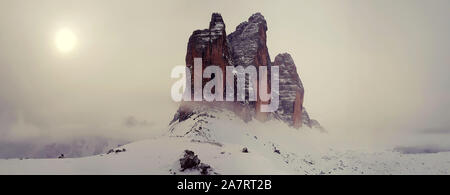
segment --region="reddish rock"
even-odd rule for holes
[[[187,49],[186,60],[186,66],[190,68],[191,72],[191,78],[192,94],[194,91],[194,72],[193,68],[194,64],[194,58],[202,58],[202,64],[203,70],[207,67],[211,65],[219,66],[222,70],[223,74],[222,78],[226,78],[226,68],[224,67],[231,65],[230,50],[228,46],[224,22],[221,15],[217,13],[213,13],[212,15],[210,24],[208,29],[194,31],[192,35],[190,36]],[[202,88],[206,82],[211,79],[203,79]]]
[[[266,35],[267,28],[267,24],[265,18],[259,13],[255,13],[247,21],[242,23],[236,27],[236,31],[230,34],[228,37],[231,47],[233,61],[235,66],[241,66],[246,67],[251,65],[255,66],[259,71],[259,67],[263,66],[267,66],[270,75],[270,70],[271,63],[269,54],[268,49],[266,44],[267,40]],[[255,110],[255,118],[261,121],[265,121],[269,119],[268,118],[269,113],[261,112],[260,110],[261,104],[267,104],[268,101],[264,102],[260,100],[259,95],[257,97],[257,101],[253,103],[249,103]],[[267,83],[268,90],[270,93],[270,77],[269,75]],[[255,87],[259,90],[259,74],[257,83]],[[246,86],[247,89],[250,86]]]
[[[292,58],[288,53],[276,55],[273,65],[275,66],[279,66],[279,79],[280,106],[277,112],[278,116],[284,121],[296,128],[301,128],[303,121],[303,108],[304,90],[303,85],[297,72],[297,68]]]
[[[224,94],[225,96],[226,66],[242,66],[245,68],[249,66],[254,66],[259,70],[260,67],[267,67],[268,71],[267,84],[267,90],[270,94],[271,89],[270,84],[270,69],[272,65],[279,66],[279,94],[280,102],[278,110],[273,113],[265,113],[260,111],[261,105],[270,103],[267,101],[262,101],[257,94],[256,102],[248,101],[249,97],[247,92],[245,102],[184,102],[180,107],[172,122],[178,121],[180,122],[192,116],[194,112],[196,105],[207,106],[216,106],[234,111],[240,117],[246,122],[255,118],[261,121],[265,121],[273,117],[277,118],[296,128],[300,128],[303,125],[323,129],[317,121],[310,118],[303,105],[304,99],[304,90],[303,85],[297,72],[297,68],[291,56],[286,53],[277,55],[273,63],[271,62],[267,46],[267,24],[265,18],[259,13],[254,14],[245,22],[239,24],[234,32],[227,36],[224,22],[221,15],[213,12],[208,29],[194,31],[190,37],[187,48],[186,61],[186,66],[191,69],[191,80],[192,98],[194,91],[194,58],[202,58],[202,64],[203,70],[207,67],[213,65],[219,66],[222,69],[224,81]],[[207,83],[210,79],[202,79],[202,87]],[[259,77],[255,86],[259,92]],[[248,92],[249,84],[247,78],[245,88]],[[235,79],[235,98],[237,92]]]
[[[293,107],[294,105],[294,111],[292,117],[292,121],[293,127],[298,128],[302,127],[302,122],[303,124],[302,118],[303,100],[303,98],[304,94],[299,90],[297,90],[296,95],[295,101]]]

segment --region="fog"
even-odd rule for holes
[[[407,143],[427,144],[424,137],[433,137],[433,141],[446,145],[450,139],[443,139],[440,135],[450,136],[450,94],[449,90],[450,56],[450,22],[450,2],[446,0],[421,1],[417,0],[292,1],[153,1],[91,0],[87,1],[47,0],[36,1],[26,0],[0,0],[0,143],[18,143],[51,140],[57,141],[80,136],[100,136],[131,141],[147,138],[165,131],[177,107],[170,97],[170,87],[176,81],[170,78],[170,72],[173,67],[184,64],[188,38],[194,30],[208,28],[211,12],[221,12],[227,26],[227,33],[231,33],[239,23],[246,20],[252,13],[261,12],[268,22],[268,46],[272,61],[278,53],[289,52],[294,59],[305,88],[305,106],[312,117],[318,120],[329,132],[353,140],[364,140],[372,143],[405,141],[405,135],[411,135]],[[55,33],[62,28],[69,28],[77,35],[78,43],[72,52],[61,54],[54,45]]]

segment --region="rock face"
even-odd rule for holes
[[[267,92],[271,92],[270,81],[270,70],[271,66],[279,66],[279,76],[280,80],[279,84],[280,102],[279,109],[273,113],[260,112],[260,105],[270,103],[261,100],[258,94],[256,101],[248,101],[248,92],[246,95],[246,100],[243,102],[213,103],[202,102],[199,104],[221,105],[219,106],[229,105],[225,107],[233,111],[244,120],[248,121],[254,118],[261,121],[266,121],[272,118],[276,118],[281,120],[293,127],[298,128],[305,124],[309,127],[320,127],[317,121],[311,120],[303,106],[304,93],[304,89],[295,65],[291,56],[286,53],[278,55],[272,63],[271,61],[267,46],[267,23],[264,17],[259,13],[253,14],[248,20],[238,25],[233,33],[226,35],[225,24],[221,15],[213,12],[210,24],[208,29],[194,31],[189,39],[186,57],[186,66],[191,70],[191,89],[193,89],[194,83],[194,58],[202,58],[203,71],[207,67],[213,65],[219,66],[222,70],[223,74],[222,78],[226,78],[226,66],[241,66],[245,68],[249,66],[255,66],[258,71],[260,67],[267,67],[268,71],[267,81],[266,79]],[[172,122],[177,121],[181,122],[192,115],[195,109],[193,109],[197,103],[191,102],[184,102],[175,115]],[[260,85],[265,83],[259,83],[259,73],[258,75],[257,82],[251,85],[246,77],[245,89],[246,93],[252,87],[260,90]],[[202,86],[211,79],[202,79]],[[237,92],[235,79],[235,98]]]
[[[298,74],[297,67],[294,62],[290,54],[286,53],[276,55],[273,65],[275,66],[279,66],[279,92],[280,104],[279,108],[276,112],[276,114],[279,118],[295,128],[299,128],[305,125],[311,128],[317,128],[323,130],[317,120],[310,119],[309,115],[303,105],[305,91],[301,80]]]
[[[225,78],[226,71],[225,67],[232,65],[230,54],[230,49],[228,45],[228,41],[226,36],[225,25],[221,15],[217,13],[213,13],[212,15],[210,24],[208,29],[194,31],[189,40],[187,49],[186,60],[186,65],[191,71],[191,85],[193,90],[194,86],[194,72],[193,68],[194,62],[194,58],[202,58],[202,64],[203,70],[207,67],[211,65],[219,66],[222,70],[223,74],[223,78]],[[206,82],[211,79],[203,79],[202,88]]]
[[[233,62],[237,65],[243,66],[244,68],[250,65],[252,65],[258,68],[261,66],[267,66],[270,71],[271,62],[268,50],[266,43],[267,42],[266,33],[267,29],[267,24],[265,18],[260,13],[256,13],[251,16],[248,21],[242,23],[236,27],[236,31],[230,34],[228,37],[229,42],[231,46],[232,56]],[[268,113],[260,112],[260,105],[269,103],[267,102],[262,102],[257,95],[257,101],[250,107],[255,109],[255,118],[262,121],[266,121],[268,118]],[[257,82],[255,87],[259,90],[259,74]],[[269,83],[267,83],[268,89],[266,89],[270,92]],[[249,85],[246,83],[246,87],[248,90]],[[270,76],[267,80],[270,81]]]
[[[286,53],[277,55],[273,63],[274,66],[279,66],[279,89],[280,105],[277,113],[282,120],[297,128],[302,127],[303,100],[304,94],[304,90],[303,85],[297,72],[296,66],[292,58],[289,54]]]

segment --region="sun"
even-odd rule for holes
[[[58,50],[63,53],[67,53],[73,50],[75,47],[77,43],[77,38],[74,32],[67,28],[65,28],[60,30],[56,33],[55,39],[55,43]]]

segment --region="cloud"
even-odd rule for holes
[[[146,120],[141,120],[135,119],[137,118],[133,116],[129,116],[125,118],[123,123],[126,127],[131,128],[135,127],[139,127],[148,126],[146,127],[152,126],[155,124],[150,122],[149,122]]]
[[[424,134],[450,134],[450,128],[437,128],[435,129],[425,129],[421,131],[420,132]]]
[[[449,148],[441,147],[443,146],[431,145],[426,145],[424,146],[403,146],[395,147],[394,150],[395,151],[405,154],[415,154],[430,153],[449,152],[450,152],[450,146]]]

